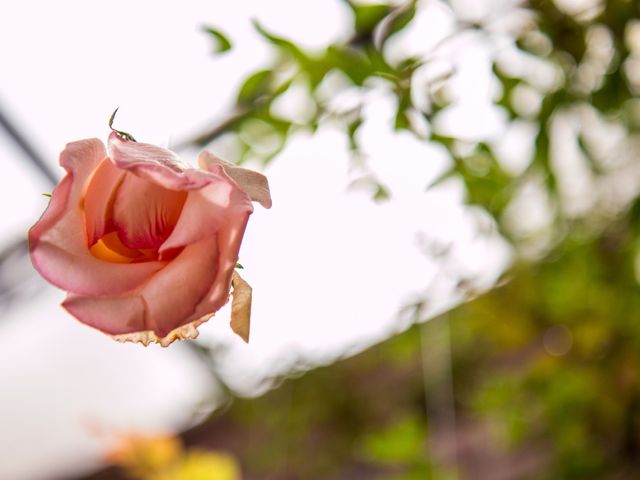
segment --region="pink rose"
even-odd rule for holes
[[[100,140],[90,139],[69,143],[61,154],[60,163],[68,173],[55,188],[47,210],[29,232],[31,258],[34,266],[45,279],[69,293],[62,305],[80,321],[122,341],[158,342],[165,346],[178,338],[196,338],[198,325],[206,321],[228,301],[232,284],[234,288],[231,328],[244,339],[248,341],[251,289],[235,272],[240,246],[248,219],[253,210],[252,199],[269,209],[271,202],[267,180],[263,175],[228,163],[207,152],[200,154],[199,163],[204,170],[190,168],[171,151],[149,144],[139,143],[113,132],[108,140],[109,156]]]

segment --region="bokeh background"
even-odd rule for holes
[[[635,0],[426,0],[397,2],[260,0],[160,2],[27,1],[6,5],[0,18],[0,200],[0,478],[9,480],[90,479],[194,480],[275,479],[631,479],[640,477],[640,8]],[[26,232],[47,205],[46,197],[62,174],[56,157],[67,141],[108,135],[107,119],[117,106],[116,126],[144,141],[171,147],[190,163],[203,148],[268,174],[275,206],[254,212],[241,251],[243,274],[255,288],[251,341],[247,346],[229,331],[227,308],[201,327],[200,339],[166,348],[121,344],[77,322],[59,307],[63,294],[37,278],[26,253]]]

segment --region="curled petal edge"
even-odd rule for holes
[[[198,164],[200,168],[207,171],[211,171],[211,166],[216,165],[220,165],[228,176],[243,190],[247,193],[252,200],[258,202],[265,208],[269,209],[272,205],[272,201],[268,181],[266,176],[256,171],[240,167],[232,163],[222,159],[207,151],[203,151],[198,157]]]
[[[191,340],[197,338],[199,334],[197,327],[209,320],[212,315],[208,315],[197,320],[179,327],[173,330],[167,335],[163,337],[158,337],[153,330],[113,335],[108,335],[118,342],[125,343],[129,342],[134,343],[141,343],[146,347],[152,343],[160,344],[163,347],[167,347],[177,340]]]
[[[109,157],[118,168],[132,173],[137,176],[171,190],[198,190],[214,181],[215,177],[209,173],[211,172],[194,169],[184,162],[172,151],[153,145],[140,142],[134,142],[123,139],[114,132],[109,135],[108,143]]]

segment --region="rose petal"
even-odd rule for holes
[[[150,144],[125,140],[114,132],[109,135],[108,141],[110,157],[117,167],[129,171],[138,176],[169,189],[178,190],[190,190],[199,189],[215,180],[209,173],[191,168],[185,163],[172,151]]]
[[[248,283],[239,275],[237,271],[234,271],[232,276],[233,296],[231,318],[230,326],[235,333],[241,337],[248,344],[250,332],[250,324],[252,297],[252,289]]]
[[[109,231],[111,226],[107,216],[113,205],[114,195],[126,172],[117,168],[108,158],[104,158],[98,166],[85,187],[84,206],[88,245],[92,246]]]
[[[182,213],[172,234],[162,246],[160,252],[190,244],[216,234],[232,218],[244,218],[244,215],[253,211],[253,207],[249,198],[245,192],[241,190],[230,180],[221,167],[217,166],[210,174],[216,179],[200,190],[190,192],[184,205]]]
[[[150,282],[144,286],[142,293],[147,303],[150,328],[160,337],[166,336],[174,329],[191,321],[197,307],[212,285],[217,284],[219,268],[219,251],[216,236],[188,246],[164,269],[156,274]]]
[[[230,289],[232,276],[237,262],[241,243],[250,213],[232,219],[229,225],[217,233],[219,252],[219,256],[218,275],[215,282],[210,289],[201,302],[191,320],[194,320],[218,310],[227,303]]]
[[[257,201],[264,207],[268,209],[272,206],[272,201],[267,178],[260,173],[252,170],[240,167],[232,163],[222,159],[207,151],[203,151],[198,157],[198,164],[202,169],[213,171],[212,166],[217,165],[221,165],[228,176],[232,178],[249,196],[253,201]]]
[[[113,204],[113,216],[112,220],[124,245],[134,249],[144,249],[159,248],[172,232],[177,223],[187,196],[187,192],[170,190],[127,172],[115,196],[115,200]]]
[[[148,330],[146,319],[146,307],[143,297],[134,295],[119,297],[86,297],[73,294],[69,294],[62,305],[66,309],[83,323],[98,329],[106,333],[117,334]]]
[[[60,164],[69,172],[54,191],[48,207],[38,222],[30,229],[29,238],[32,263],[42,276],[53,284],[67,291],[85,295],[112,295],[131,290],[147,280],[152,274],[164,266],[166,262],[152,262],[129,265],[110,263],[97,259],[90,254],[85,235],[85,222],[81,201],[86,182],[95,168],[105,157],[104,147],[98,139],[89,139],[68,144],[60,157]]]
[[[113,263],[99,259],[90,254],[88,250],[83,253],[69,252],[47,240],[38,242],[37,246],[32,249],[32,262],[41,275],[54,285],[64,290],[82,295],[116,295],[133,290],[148,280],[156,272],[163,268],[168,263],[164,261],[153,261],[129,264],[121,263]]]
[[[48,206],[39,220],[29,231],[29,236],[33,248],[33,242],[37,242],[43,234],[64,217],[67,209],[67,204],[78,200],[85,181],[90,175],[99,162],[105,158],[106,154],[103,144],[97,139],[88,139],[67,144],[60,156],[60,163],[68,173],[54,190]],[[77,232],[76,238],[82,234],[83,228]]]

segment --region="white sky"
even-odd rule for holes
[[[370,118],[360,133],[369,153],[369,168],[391,188],[393,200],[375,205],[366,191],[346,188],[355,177],[349,169],[345,138],[328,127],[313,137],[299,136],[267,170],[275,205],[268,212],[256,206],[240,253],[245,276],[255,289],[251,344],[245,345],[229,332],[227,308],[200,328],[202,341],[222,342],[230,348],[222,366],[227,380],[241,392],[250,392],[263,378],[301,358],[322,364],[347,351],[357,351],[399,329],[400,309],[426,293],[438,269],[419,249],[421,236],[455,242],[453,257],[466,271],[492,278],[506,262],[506,252],[477,238],[470,214],[460,207],[462,192],[455,185],[425,194],[425,187],[446,165],[446,156],[439,150],[388,130],[392,106],[383,94],[372,98],[366,110]],[[166,144],[199,130],[212,118],[224,115],[241,76],[268,63],[269,51],[251,30],[250,18],[257,18],[269,29],[316,48],[348,34],[349,18],[342,2],[250,1],[206,1],[165,2],[116,0],[105,4],[65,0],[54,2],[17,1],[0,16],[0,102],[54,165],[65,142],[90,137],[106,139],[108,115],[120,105],[117,126],[144,141]],[[105,432],[167,430],[183,427],[208,386],[205,371],[179,346],[165,349],[118,344],[74,320],[59,307],[63,293],[49,287],[43,296],[4,315],[0,323],[0,477],[18,480],[42,479],[95,464],[106,438],[95,433],[96,424]],[[4,173],[0,179],[0,243],[23,234],[44,209],[46,199],[40,195],[47,188],[0,133],[0,160]],[[477,47],[464,58],[468,76],[484,89],[476,109],[451,113],[455,118],[486,119],[462,125],[471,138],[499,132],[499,113],[487,110],[491,91],[485,57]],[[230,55],[211,57],[209,39],[199,30],[204,23],[222,28],[236,45]],[[432,35],[443,35],[443,28],[428,30],[423,17],[420,30],[407,32],[406,45],[433,45]],[[436,300],[440,308],[453,300],[445,284]],[[433,17],[443,19],[443,9],[431,1]]]

